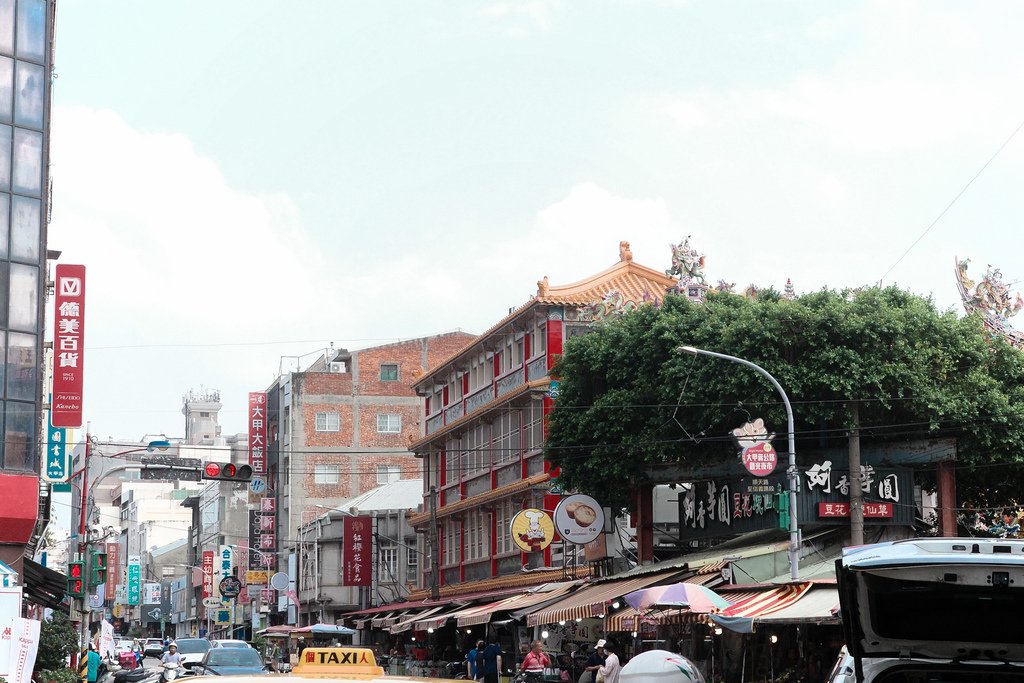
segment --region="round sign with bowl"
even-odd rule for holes
[[[550,516],[542,510],[529,508],[518,512],[511,520],[511,532],[514,543],[524,552],[538,552],[547,548],[552,542],[554,535],[554,525]]]
[[[741,461],[748,472],[752,475],[759,477],[764,477],[770,475],[775,469],[778,463],[778,457],[772,445],[766,441],[763,441],[743,450],[741,456]]]
[[[565,541],[575,544],[584,545],[597,539],[604,531],[605,518],[602,506],[592,497],[581,494],[575,494],[563,497],[554,510],[554,524],[558,532]]]

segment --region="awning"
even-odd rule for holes
[[[834,586],[812,584],[812,588],[801,596],[796,602],[756,619],[758,624],[790,624],[794,623],[837,624],[841,621],[837,615],[839,602],[838,589]]]
[[[399,621],[390,627],[389,630],[391,633],[395,634],[407,631],[413,628],[414,623],[427,617],[443,610],[447,606],[435,606],[423,611],[419,611],[403,620]]]
[[[26,557],[23,562],[24,580],[24,596],[27,601],[53,609],[67,609],[64,603],[67,587],[67,578],[64,574],[43,566]]]
[[[545,584],[532,591],[518,595],[493,603],[476,608],[473,612],[467,612],[458,617],[458,626],[468,626],[489,623],[495,614],[502,612],[510,612],[513,618],[519,619],[542,608],[565,595],[581,582],[575,581]]]
[[[765,617],[791,606],[799,600],[808,592],[813,584],[809,582],[802,582],[784,585],[768,590],[736,603],[716,614],[712,614],[711,618],[715,623],[734,631],[742,633],[752,633],[755,619],[759,621]]]
[[[413,623],[413,630],[428,630],[440,628],[446,624],[451,619],[468,608],[461,607],[425,618],[421,618]]]
[[[608,604],[630,592],[673,579],[685,570],[674,569],[667,572],[633,577],[627,579],[613,580],[585,586],[552,604],[527,616],[527,626],[535,626],[593,617],[602,617],[608,612]]]

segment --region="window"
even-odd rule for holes
[[[377,433],[401,433],[401,415],[397,414],[383,413],[377,413]]]
[[[479,560],[490,556],[490,513],[475,511],[468,514],[466,520],[466,560]]]
[[[400,467],[392,465],[377,465],[377,484],[384,484],[400,480],[401,475],[401,471]]]
[[[406,581],[414,582],[418,580],[419,566],[419,552],[414,548],[409,545],[406,549],[407,562],[406,565]],[[413,540],[414,544],[417,541]]]
[[[316,423],[315,428],[317,432],[337,432],[340,428],[340,420],[339,413],[335,412],[316,412]]]
[[[398,551],[397,546],[389,545],[383,545],[379,547],[380,557],[380,571],[381,569],[380,579],[384,582],[398,582],[398,578],[396,574],[397,566]]]
[[[514,549],[511,531],[511,522],[512,518],[516,512],[514,508],[511,500],[506,500],[499,503],[496,507],[496,553],[501,554],[510,552]]]
[[[380,364],[380,381],[398,381],[399,377],[399,368],[398,364]]]
[[[315,484],[320,485],[335,485],[339,483],[340,473],[340,466],[336,464],[315,464]]]
[[[443,550],[442,561],[444,565],[452,565],[457,563],[460,559],[459,552],[461,541],[458,524],[454,521],[450,520],[444,523],[443,534]]]

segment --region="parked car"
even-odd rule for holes
[[[211,648],[211,641],[205,638],[184,638],[173,641],[177,647],[177,651],[181,656],[181,664],[184,666],[188,664],[196,664],[201,662],[204,656]]]
[[[211,648],[249,648],[251,647],[248,642],[242,640],[228,639],[211,640]]]
[[[163,655],[163,641],[159,638],[149,638],[145,640],[144,647],[144,656],[159,658]]]
[[[869,683],[939,682],[944,683],[1018,683],[1024,680],[1024,643],[1016,626],[1024,607],[1024,540],[985,538],[918,538],[846,549],[836,565],[842,618],[850,660],[837,666],[843,676],[852,664],[852,679]]]
[[[200,663],[191,667],[199,675],[213,674],[218,675],[254,675],[269,674],[270,672],[257,650],[246,645],[245,647],[229,646],[212,647],[205,655]]]

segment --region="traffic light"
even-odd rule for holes
[[[92,554],[90,570],[90,577],[89,586],[97,586],[106,582],[107,578],[107,556],[106,552],[101,551],[97,551]]]
[[[204,466],[202,479],[207,480],[217,480],[239,482],[243,483],[249,482],[252,477],[253,472],[251,466],[246,464],[223,463],[209,462]]]
[[[84,597],[85,593],[85,573],[84,562],[80,561],[71,561],[68,565],[68,594],[74,597]]]

